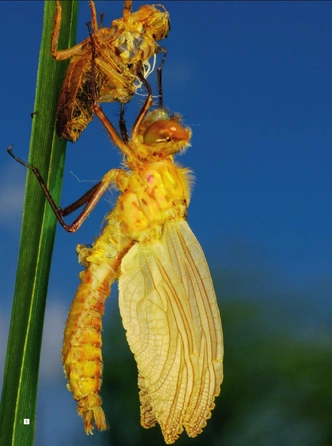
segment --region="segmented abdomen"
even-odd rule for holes
[[[104,413],[101,407],[102,402],[99,393],[102,382],[102,370],[101,337],[102,323],[101,318],[104,312],[105,299],[109,296],[111,284],[115,279],[115,271],[107,266],[99,266],[96,270],[96,265],[92,264],[84,271],[80,273],[81,281],[70,310],[64,334],[64,340],[62,353],[65,374],[68,380],[67,388],[73,392],[73,397],[78,403],[78,413],[84,420],[86,434],[92,434],[94,421],[98,430],[106,430],[107,426]]]

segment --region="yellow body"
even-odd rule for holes
[[[185,219],[190,196],[190,171],[176,165],[171,155],[188,145],[191,134],[190,129],[184,129],[176,119],[163,121],[163,126],[150,115],[143,123],[138,134],[133,135],[127,157],[127,165],[132,170],[113,170],[106,174],[102,181],[108,184],[114,181],[121,192],[115,207],[107,218],[107,225],[92,247],[78,246],[79,261],[87,268],[80,275],[81,282],[71,308],[65,332],[63,362],[70,389],[78,403],[79,414],[84,417],[86,433],[92,433],[93,421],[101,431],[107,427],[99,395],[102,371],[101,344],[101,317],[104,311],[104,304],[114,280],[119,278],[119,306],[129,345],[137,361],[141,408],[141,424],[148,429],[159,422],[166,443],[173,443],[184,429],[192,438],[201,432],[211,414],[223,377],[223,340],[220,316],[209,270],[202,250]],[[168,137],[158,138],[165,130]],[[150,144],[143,144],[147,138]]]

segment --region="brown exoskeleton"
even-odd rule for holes
[[[58,100],[56,130],[59,137],[75,142],[85,128],[92,119],[94,114],[93,108],[94,98],[99,102],[110,102],[117,101],[123,104],[131,100],[136,90],[141,84],[138,73],[142,74],[146,77],[151,72],[150,68],[149,59],[161,51],[165,54],[158,68],[159,95],[161,99],[161,70],[167,51],[155,42],[166,38],[170,28],[168,11],[161,5],[157,5],[160,9],[152,5],[143,5],[137,11],[132,13],[132,0],[125,0],[122,18],[114,20],[109,28],[105,27],[98,27],[96,10],[93,0],[89,0],[91,15],[91,31],[90,36],[80,43],[71,48],[61,50],[57,49],[61,23],[62,13],[61,3],[57,0],[57,4],[51,46],[52,56],[58,61],[71,59]]]

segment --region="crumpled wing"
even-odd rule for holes
[[[212,281],[203,251],[188,225],[183,219],[175,219],[165,223],[162,239],[135,244],[122,260],[119,284],[119,305],[130,348],[135,356],[139,373],[138,384],[140,388],[141,414],[141,425],[148,428],[159,422],[166,443],[170,444],[174,442],[185,427],[189,437],[194,437],[200,433],[211,416],[215,397],[219,394],[223,376],[223,337],[220,316]]]

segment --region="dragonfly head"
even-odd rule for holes
[[[175,115],[171,117],[165,109],[156,109],[147,118],[145,122],[146,124],[143,134],[143,142],[149,155],[155,154],[157,156],[168,156],[178,152],[189,146],[191,135],[191,130],[182,126],[179,116]]]

